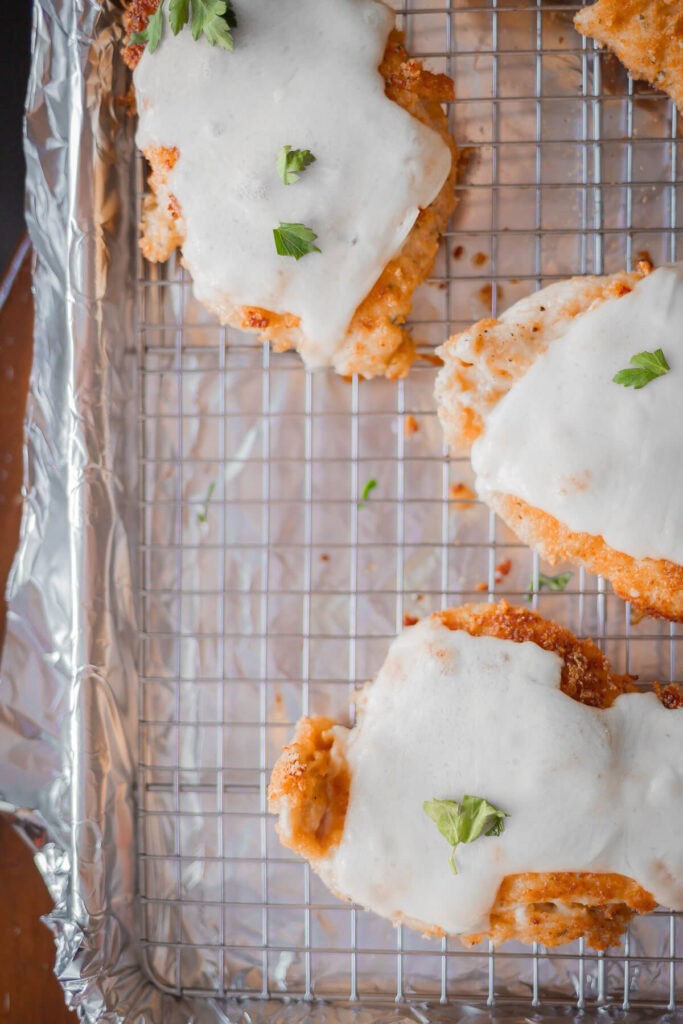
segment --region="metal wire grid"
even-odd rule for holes
[[[632,925],[622,948],[595,955],[580,941],[550,954],[538,946],[463,951],[456,940],[427,940],[334,900],[306,865],[280,847],[266,811],[266,787],[272,763],[300,713],[348,714],[352,685],[374,674],[403,619],[463,601],[501,597],[523,601],[540,564],[486,509],[473,500],[453,500],[452,483],[471,482],[467,461],[446,459],[432,403],[433,367],[418,363],[405,381],[362,384],[305,372],[295,357],[277,355],[217,326],[198,309],[183,271],[139,264],[141,654],[139,836],[143,944],[149,973],[165,990],[198,995],[288,995],[372,1001],[485,1001],[507,1007],[615,1006],[674,1010],[681,962],[675,914],[659,912]],[[627,81],[615,62],[575,34],[569,21],[576,8],[563,4],[452,4],[400,7],[411,51],[451,74],[457,84],[451,119],[458,142],[468,146],[469,160],[459,187],[462,201],[429,285],[416,300],[414,331],[428,345],[541,285],[571,273],[608,272],[633,263],[643,249],[657,262],[675,258],[678,228],[677,113],[660,95]],[[564,594],[533,593],[533,606],[601,644],[617,670],[640,672],[644,678],[678,680],[676,627],[635,618],[602,581],[579,571]],[[372,476],[379,484],[364,503],[363,485]],[[406,436],[407,417],[416,417],[420,432]]]

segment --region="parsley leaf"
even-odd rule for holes
[[[230,30],[236,27],[237,22],[234,10],[229,0],[170,0],[168,16],[172,32],[176,36],[190,20],[191,7],[191,27],[193,38],[197,41],[203,33],[212,46],[218,44],[222,49],[231,50],[235,47]],[[131,33],[130,42],[134,44],[147,44],[150,54],[155,51],[161,39],[163,28],[163,7],[165,0],[160,0],[159,6],[150,17],[146,27],[142,32]]]
[[[639,390],[657,377],[665,375],[670,369],[661,348],[651,352],[645,351],[632,356],[629,363],[635,368],[622,369],[611,379],[616,383]]]
[[[169,20],[172,31],[174,35],[178,34],[184,25],[188,22],[190,15],[190,0],[170,0],[169,9]]]
[[[292,150],[291,146],[287,145],[281,147],[277,157],[277,172],[285,185],[289,185],[295,182],[299,179],[299,174],[295,173],[303,171],[310,164],[315,161],[315,157],[309,150],[305,150],[298,149]]]
[[[368,480],[363,489],[362,494],[362,500],[358,504],[357,508],[362,508],[365,502],[369,497],[371,493],[377,486],[377,481],[373,478]]]
[[[292,256],[297,260],[306,254],[314,251],[321,252],[319,248],[311,243],[318,237],[311,229],[300,223],[294,223],[280,222],[279,228],[273,229],[273,233],[276,250],[279,255]]]
[[[202,511],[197,513],[197,518],[200,523],[206,523],[208,515],[208,507],[216,486],[216,482],[214,480],[209,486],[203,506]]]
[[[573,572],[566,572],[554,576],[550,576],[540,573],[538,575],[538,581],[537,588],[534,587],[534,575],[531,576],[528,586],[528,590],[525,596],[526,600],[532,600],[534,588],[540,591],[544,586],[553,591],[560,592],[564,590],[573,576]]]
[[[423,810],[437,826],[438,830],[452,846],[449,862],[453,874],[457,874],[454,859],[455,850],[460,843],[471,843],[481,836],[499,836],[504,830],[504,819],[508,815],[494,807],[483,798],[465,795],[461,803],[451,800],[428,800],[423,803]]]
[[[192,0],[192,17],[191,28],[193,37],[196,41],[203,32],[212,47],[217,44],[223,49],[230,50],[234,49],[234,43],[230,29],[236,25],[233,8],[224,0]]]
[[[135,32],[130,34],[130,44],[147,44],[148,51],[152,53],[156,50],[161,39],[163,27],[163,0],[161,0],[157,9],[150,17],[145,28],[142,32]]]

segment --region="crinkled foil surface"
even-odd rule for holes
[[[449,486],[469,480],[467,465],[446,462],[431,400],[433,367],[416,368],[405,383],[350,384],[328,375],[307,375],[292,356],[274,356],[236,335],[225,348],[225,335],[198,309],[182,270],[144,268],[137,253],[135,128],[123,101],[130,80],[119,56],[121,0],[34,0],[33,66],[26,103],[27,217],[35,254],[35,353],[27,415],[24,512],[20,548],[13,570],[0,687],[0,798],[39,845],[36,860],[55,902],[56,970],[68,1000],[84,1021],[387,1024],[402,1021],[566,1020],[581,1012],[552,1001],[622,989],[645,1001],[628,1016],[615,1000],[595,1014],[601,1019],[674,1020],[664,995],[676,971],[674,926],[664,914],[638,922],[629,939],[636,966],[577,959],[576,949],[534,962],[520,946],[496,966],[503,1000],[487,1008],[488,950],[480,949],[446,969],[441,944],[393,931],[372,916],[335,904],[303,866],[288,859],[262,815],[267,770],[300,710],[346,716],[350,682],[373,674],[405,613],[420,614],[485,588],[524,592],[533,560],[481,509],[466,504],[453,515]],[[474,143],[459,220],[468,272],[452,236],[414,313],[428,343],[442,340],[446,321],[455,328],[527,293],[539,275],[616,269],[645,246],[656,261],[668,258],[671,194],[645,185],[623,198],[624,175],[673,182],[669,104],[632,105],[620,69],[607,62],[605,88],[616,99],[592,128],[571,96],[597,84],[576,52],[564,54],[571,12],[552,5],[543,24],[512,3],[499,27],[522,41],[493,65],[490,16],[474,14],[460,35],[425,3],[420,52],[461,51],[456,77],[460,141]],[[669,626],[632,623],[620,602],[580,574],[567,595],[544,595],[539,607],[578,631],[604,637],[615,667],[666,678]],[[490,104],[493,82],[520,100],[507,116],[482,119],[478,102]],[[613,141],[598,169],[579,141],[594,129]],[[613,181],[616,192],[582,193],[577,183],[600,171]],[[548,139],[543,156],[532,146],[530,170],[520,144],[530,126]],[[541,128],[537,95],[567,96]],[[639,132],[663,143],[643,154],[619,141]],[[553,55],[543,67],[523,50],[541,37]],[[349,1002],[349,914],[357,948],[351,982],[360,998]],[[506,288],[486,286],[486,261],[495,259]],[[407,411],[421,419],[416,441],[403,436]],[[585,232],[600,223],[611,228],[603,247]],[[514,191],[528,173],[540,176],[537,190]],[[368,477],[377,477],[376,493],[358,507]],[[539,982],[549,997],[540,1010],[532,1005]],[[512,563],[498,580],[495,564],[510,554]],[[410,999],[393,1005],[399,949],[399,994]],[[344,686],[317,685],[332,676]]]

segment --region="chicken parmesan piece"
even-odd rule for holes
[[[154,54],[129,36],[143,30],[159,0],[128,0],[124,57],[133,72],[139,119],[138,142],[151,167],[150,190],[143,203],[141,248],[147,260],[164,261],[179,246],[198,298],[221,322],[254,333],[278,350],[297,349],[307,366],[332,366],[341,374],[402,376],[415,358],[415,343],[405,326],[415,288],[427,278],[454,206],[457,153],[443,105],[454,97],[451,78],[429,72],[407,54],[392,11],[377,0],[283,0],[276,13],[266,0],[235,0],[234,52],[212,49],[204,39],[193,40],[188,27],[173,36],[167,26]],[[310,229],[314,246],[297,259],[277,253],[272,232],[281,224]],[[316,158],[287,186],[277,173],[277,155],[283,146],[306,149]]]
[[[635,272],[596,277],[578,277],[558,282],[516,303],[497,319],[483,320],[448,340],[438,351],[445,364],[437,376],[435,394],[446,439],[453,453],[470,452],[479,496],[527,543],[552,564],[568,560],[610,580],[617,594],[645,614],[683,622],[683,488],[679,470],[683,407],[680,398],[683,370],[683,265],[665,266],[655,271],[645,262]],[[622,371],[636,372],[633,357],[657,360],[660,349],[667,368],[639,388],[613,380]]]
[[[683,909],[683,716],[678,688],[636,694],[631,676],[615,674],[597,646],[533,612],[501,602],[447,609],[409,628],[394,641],[379,675],[362,692],[357,725],[349,729],[322,718],[302,719],[273,769],[268,798],[282,844],[303,855],[335,895],[430,935],[458,934],[467,946],[489,937],[496,944],[509,939],[555,947],[581,937],[600,951],[617,942],[633,915],[652,911],[658,902]],[[503,826],[447,835],[469,801],[502,814]],[[434,805],[446,807],[450,819],[435,826]]]
[[[683,8],[679,0],[598,0],[598,2],[582,9],[575,15],[574,24],[578,31],[613,51],[632,78],[646,81],[669,95],[679,110],[683,111]]]
[[[616,943],[635,913],[652,911],[657,901],[683,908],[683,818],[671,810],[681,801],[683,721],[679,692],[635,693],[632,677],[614,674],[599,649],[532,611],[502,603],[449,608],[408,629],[393,643],[377,678],[360,696],[358,722],[351,730],[321,718],[301,720],[272,773],[268,794],[270,811],[279,815],[278,832],[284,845],[303,855],[335,894],[430,935],[458,934],[467,946],[488,938],[498,944],[509,939],[555,946],[583,937],[597,950]],[[449,843],[423,805],[453,801],[464,807],[467,794],[505,811],[504,828],[461,841],[453,853],[457,874],[449,866]]]

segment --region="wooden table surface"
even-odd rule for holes
[[[31,850],[15,832],[8,819],[0,815],[0,1024],[75,1024],[76,1016],[66,1008],[63,992],[53,972],[55,949],[52,934],[39,918],[52,909],[52,901],[33,862]],[[0,310],[0,595],[4,595],[6,581],[18,540],[21,504],[23,418],[31,359],[33,312],[30,289],[30,258],[22,262],[8,297]],[[0,597],[0,637],[4,636],[5,618],[4,598]]]

